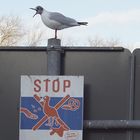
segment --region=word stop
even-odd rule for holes
[[[55,92],[53,93],[62,92],[67,92],[67,91],[71,86],[71,81],[69,80],[58,80],[60,79],[52,80],[48,79],[44,80],[37,79],[35,80],[34,81],[34,92],[41,92],[39,91],[43,92],[41,91],[46,92]]]

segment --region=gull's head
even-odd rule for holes
[[[39,6],[35,7],[37,8],[29,8],[36,11],[35,15],[33,17],[38,14],[40,14],[41,15],[43,11],[43,7]]]

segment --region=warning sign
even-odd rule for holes
[[[21,76],[21,92],[20,115],[20,132],[19,139],[22,140],[77,140],[82,140],[83,118],[83,90],[84,80],[83,76]]]

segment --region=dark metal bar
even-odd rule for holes
[[[124,51],[124,48],[122,47],[63,47],[61,48],[65,51],[112,51],[110,52],[115,51]]]
[[[120,47],[87,47],[89,46],[85,47],[79,47],[81,46],[77,47],[67,47],[61,46],[61,50],[66,51],[124,51],[124,48]],[[43,47],[0,47],[0,51],[44,51],[48,50],[47,48],[42,46]],[[50,47],[54,45],[49,45],[49,44],[53,42],[50,42],[48,41],[48,46],[50,46]],[[54,48],[54,50],[57,49],[58,45],[57,44]],[[55,43],[57,43],[56,41]]]
[[[45,47],[0,47],[0,51],[45,51],[48,49]]]
[[[84,129],[140,129],[140,120],[92,120],[94,121],[89,120],[85,120],[84,123]]]
[[[60,75],[61,69],[60,71],[61,67],[61,41],[58,39],[51,38],[53,39],[49,39],[48,41],[47,54],[48,52],[47,59],[47,74],[50,75]]]
[[[134,74],[135,61],[135,57],[133,53],[131,56],[131,62],[130,60],[131,64],[130,75],[131,75],[130,84],[130,89],[129,104],[129,120],[133,120],[134,118],[134,87],[135,79],[134,81],[135,72]],[[133,140],[133,131],[131,130],[129,130],[127,134],[128,134],[128,140]]]
[[[129,103],[130,101],[130,106],[129,109],[130,107],[129,115],[129,119],[132,120],[134,119],[134,91],[135,93],[134,89],[135,79],[134,81],[135,73],[135,57],[133,53],[131,56],[131,73],[130,86],[130,98],[129,96],[130,100]]]

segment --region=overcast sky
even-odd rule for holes
[[[34,18],[31,16],[35,13],[28,8],[33,7],[37,7],[35,6],[40,5],[42,6],[49,11],[57,11],[62,13],[67,16],[74,18],[79,21],[88,21],[89,25],[85,27],[76,27],[68,29],[64,29],[64,30],[59,32],[58,35],[59,37],[64,39],[64,40],[68,39],[72,39],[76,41],[78,46],[79,45],[87,45],[87,41],[89,38],[100,37],[108,40],[109,39],[116,39],[120,40],[121,44],[119,44],[127,47],[132,50],[134,46],[135,47],[140,47],[140,0],[84,0],[31,0],[0,0],[1,2],[0,8],[1,10],[0,14],[1,16],[6,15],[16,15],[21,17],[23,22],[25,22],[25,24],[30,26],[35,24],[35,23],[39,24],[38,28],[42,28],[46,30],[47,36],[46,34],[46,39],[50,38],[54,36],[54,31],[49,29],[42,24],[41,20],[39,15]]]

